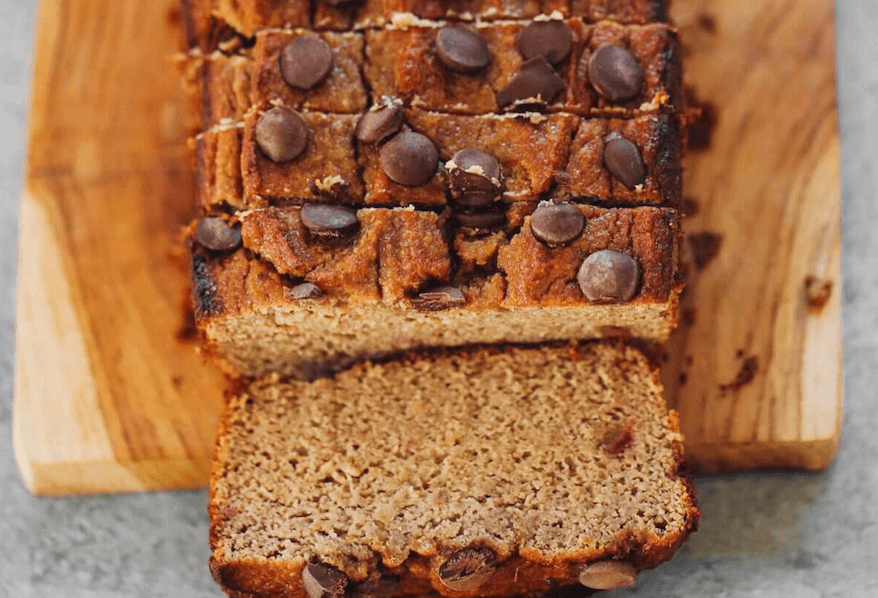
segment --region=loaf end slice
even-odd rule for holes
[[[220,428],[209,498],[211,566],[215,579],[229,595],[254,598],[376,595],[514,596],[539,594],[582,583],[599,590],[632,583],[637,573],[669,559],[697,525],[699,515],[692,486],[686,476],[676,414],[667,412],[656,371],[640,351],[618,343],[531,347],[480,348],[429,353],[380,364],[366,364],[316,382],[280,382],[273,377],[254,383],[230,400]]]

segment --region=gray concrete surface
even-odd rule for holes
[[[878,3],[873,0],[837,0],[839,85],[842,135],[846,416],[842,443],[835,467],[823,474],[742,475],[698,479],[704,513],[703,527],[673,562],[643,577],[634,589],[613,593],[612,597],[715,598],[793,597],[798,598],[878,598],[878,340],[878,135]],[[0,0],[0,247],[0,555],[0,597],[33,598],[77,597],[82,598],[150,597],[205,598],[220,596],[207,572],[205,492],[46,500],[32,498],[23,488],[15,465],[11,443],[14,308],[18,204],[21,182],[35,0]]]

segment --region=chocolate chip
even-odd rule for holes
[[[357,0],[318,0],[322,3],[331,6],[340,6],[348,4]]]
[[[282,50],[279,59],[280,70],[282,77],[289,86],[302,90],[308,90],[314,87],[325,79],[332,69],[334,61],[331,47],[322,39],[318,37],[309,36],[292,39]]]
[[[399,130],[403,122],[403,109],[402,104],[396,101],[391,101],[383,104],[377,104],[362,116],[356,128],[356,138],[363,143],[378,143],[391,136]]]
[[[481,207],[489,204],[499,197],[501,192],[501,168],[499,163],[493,156],[474,149],[464,149],[457,152],[446,165],[449,175],[449,185],[452,196],[458,205],[469,207]]]
[[[310,127],[300,114],[293,110],[283,107],[276,107],[267,111],[260,116],[255,127],[255,137],[257,145],[270,160],[277,163],[287,162],[298,158],[305,150],[309,142],[310,134]]]
[[[418,133],[409,131],[398,134],[383,146],[380,151],[380,156],[384,171],[390,179],[402,185],[411,186],[420,186],[428,183],[437,170],[439,163],[439,156],[436,147],[430,139]]]
[[[301,222],[311,233],[322,236],[340,236],[352,233],[359,225],[356,212],[349,208],[342,206],[312,203],[303,206],[300,213]]]
[[[464,73],[474,72],[484,68],[490,63],[491,57],[490,50],[485,40],[476,33],[458,26],[444,26],[437,32],[436,41],[437,54],[441,61],[450,69]]]
[[[543,57],[535,57],[523,63],[519,71],[508,85],[497,93],[496,100],[502,108],[516,103],[533,104],[544,104],[551,103],[564,88],[565,84],[548,62]]]
[[[506,225],[506,215],[500,212],[456,212],[453,217],[462,227],[480,230],[495,228]]]
[[[628,301],[634,297],[638,290],[641,277],[640,267],[632,257],[619,251],[611,250],[601,250],[590,255],[585,259],[578,272],[577,280],[584,295],[590,302],[605,303],[614,303]]]
[[[422,292],[415,298],[411,300],[412,306],[423,311],[439,311],[464,305],[466,300],[461,290],[455,287],[442,285]]]
[[[531,228],[535,237],[551,247],[558,247],[571,242],[580,236],[584,228],[585,218],[580,210],[573,204],[563,204],[542,205],[537,208],[531,217]]]
[[[320,563],[315,562],[311,562],[302,570],[302,581],[304,589],[310,598],[343,598],[348,581],[346,576],[340,571],[334,567]]]
[[[318,299],[324,296],[322,290],[316,285],[312,283],[302,283],[290,289],[289,296],[291,299],[296,300]]]
[[[455,591],[471,591],[483,585],[489,580],[496,570],[496,557],[492,551],[482,548],[466,548],[452,554],[438,569],[439,580],[448,588]]]
[[[600,47],[590,56],[588,63],[588,73],[591,84],[600,95],[612,102],[621,102],[629,100],[641,93],[644,82],[644,73],[636,58],[627,50],[618,46],[608,44]]]
[[[638,148],[629,140],[622,137],[615,137],[605,144],[603,157],[604,163],[611,174],[630,190],[634,190],[639,185],[644,183],[646,176],[645,167]]]
[[[230,226],[226,221],[221,218],[215,217],[204,217],[199,222],[196,228],[195,237],[198,243],[209,250],[216,251],[230,251],[240,246],[242,239],[240,226]]]
[[[589,588],[599,590],[608,590],[626,588],[631,586],[635,583],[637,576],[637,569],[630,563],[618,561],[603,561],[584,566],[579,574],[579,580],[582,585]]]
[[[570,53],[573,40],[572,32],[567,24],[562,21],[553,19],[548,21],[535,21],[531,23],[520,32],[517,39],[517,48],[526,61],[539,55],[552,65],[556,65],[564,60]]]

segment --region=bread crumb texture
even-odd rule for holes
[[[305,596],[300,573],[310,558],[337,567],[355,583],[390,575],[400,578],[396,596],[437,591],[450,596],[477,595],[511,596],[576,583],[582,565],[606,559],[624,560],[642,570],[669,558],[696,524],[698,516],[690,483],[682,471],[682,447],[674,413],[667,412],[655,372],[639,350],[619,344],[599,343],[532,348],[483,348],[436,353],[379,364],[358,366],[327,380],[283,383],[272,377],[255,383],[229,402],[218,441],[210,498],[212,566],[216,578],[232,596]],[[442,585],[436,571],[451,554],[467,547],[487,548],[497,556],[498,566],[489,584],[471,592],[455,592]],[[622,450],[607,450],[606,438],[619,428],[631,431]]]

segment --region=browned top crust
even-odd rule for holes
[[[666,25],[623,26],[609,21],[587,26],[580,18],[566,21],[573,34],[573,48],[568,58],[555,68],[568,86],[548,109],[587,115],[629,115],[661,111],[678,111],[682,108],[681,65],[676,33]],[[435,45],[436,27],[413,26],[402,29],[382,29],[367,32],[365,73],[370,82],[374,101],[383,96],[398,96],[414,107],[430,110],[471,114],[502,112],[495,95],[512,81],[523,61],[516,48],[516,37],[526,24],[514,22],[499,24],[484,23],[472,27],[488,42],[492,58],[490,66],[483,72],[475,74],[457,73],[444,67],[436,56]],[[645,76],[642,92],[627,102],[612,103],[601,97],[590,85],[587,64],[592,52],[604,44],[614,44],[629,50],[640,64]]]
[[[284,299],[284,289],[303,281],[315,283],[329,295],[348,302],[404,302],[430,284],[452,283],[462,288],[467,299],[464,308],[478,310],[505,307],[544,307],[587,303],[575,279],[584,257],[603,249],[614,249],[632,255],[643,270],[642,282],[632,304],[668,302],[676,287],[677,235],[676,215],[673,210],[653,208],[605,209],[580,204],[587,225],[581,237],[566,247],[550,248],[534,238],[527,217],[520,232],[504,229],[485,235],[448,231],[449,222],[435,213],[401,209],[364,209],[359,211],[360,230],[351,237],[330,241],[314,237],[302,226],[299,207],[273,208],[255,211],[243,217],[243,248],[228,256],[213,255],[196,247],[193,259],[196,311],[199,316],[234,315]]]
[[[263,32],[257,35],[252,53],[252,99],[256,107],[263,110],[278,102],[294,109],[330,113],[360,113],[366,111],[368,99],[361,72],[363,65],[364,37],[359,33],[315,33],[302,30]],[[281,76],[278,64],[281,51],[293,39],[318,36],[332,48],[333,58],[333,67],[326,80],[316,87],[306,91],[295,89],[288,85]]]
[[[225,39],[236,32],[250,38],[262,29],[299,27],[321,30],[345,31],[353,27],[362,28],[381,26],[389,22],[394,13],[409,13],[418,18],[469,21],[476,19],[484,21],[504,19],[529,19],[541,14],[550,14],[557,11],[563,16],[582,17],[586,22],[594,23],[606,20],[627,24],[642,24],[667,21],[667,0],[366,0],[335,6],[322,2],[312,3],[308,0],[252,0],[245,2],[230,0],[183,0],[189,46],[211,52]]]
[[[585,119],[567,114],[475,117],[409,110],[405,114],[407,126],[435,141],[442,165],[429,183],[418,187],[405,187],[389,179],[382,167],[377,146],[358,143],[353,136],[359,116],[302,113],[311,126],[312,137],[304,156],[292,162],[277,164],[265,157],[255,143],[254,128],[260,114],[251,112],[241,127],[229,126],[209,131],[198,138],[196,148],[202,205],[262,206],[272,202],[332,201],[360,205],[395,205],[444,206],[447,202],[447,183],[444,165],[461,149],[475,149],[492,154],[501,165],[504,179],[502,199],[507,202],[531,202],[551,197],[560,199],[581,198],[599,205],[647,205],[677,207],[681,198],[680,131],[675,116],[653,115],[630,120]],[[608,171],[604,161],[605,142],[618,134],[635,144],[645,165],[646,177],[642,185],[629,190]],[[334,192],[326,178],[340,177]],[[316,181],[324,181],[324,191],[315,188]]]

